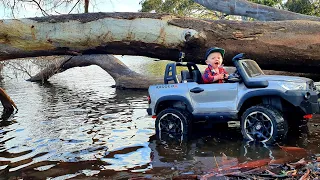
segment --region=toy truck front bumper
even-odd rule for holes
[[[295,106],[300,108],[302,110],[304,114],[320,114],[320,94],[317,93],[319,92],[313,91],[302,91],[290,90],[285,93],[285,99]]]

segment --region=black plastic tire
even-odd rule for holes
[[[170,136],[181,137],[182,139],[186,137],[191,129],[190,124],[191,120],[191,116],[190,115],[187,111],[178,109],[169,108],[160,112],[157,116],[155,123],[156,135],[161,138],[162,133],[166,133]]]
[[[285,138],[288,131],[288,127],[287,122],[283,117],[282,113],[280,111],[269,105],[258,105],[249,108],[244,112],[241,118],[241,131],[243,136],[245,140],[263,142],[268,144],[272,144]]]

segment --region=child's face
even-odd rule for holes
[[[206,61],[206,63],[211,65],[214,68],[219,68],[217,67],[221,66],[223,60],[222,55],[218,52],[214,52],[212,53],[208,56],[208,57]]]

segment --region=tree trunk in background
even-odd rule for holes
[[[271,22],[244,22],[220,20],[216,21],[210,21],[188,18],[181,18],[164,14],[136,13],[90,13],[82,14],[66,15],[14,20],[1,20],[0,25],[0,60],[37,56],[58,55],[65,55],[78,53],[83,54],[111,54],[138,55],[170,60],[178,60],[178,53],[183,50],[186,54],[185,61],[192,61],[198,63],[203,61],[205,52],[208,47],[217,46],[226,49],[225,65],[232,65],[231,58],[238,53],[246,53],[248,58],[255,59],[263,69],[315,73],[319,73],[320,61],[320,22],[314,21],[293,21]]]
[[[67,57],[63,59],[51,64],[46,68],[36,75],[27,80],[34,82],[37,81],[45,81],[55,74],[59,73],[71,68],[76,67],[82,67],[86,66],[95,65],[99,66],[103,69],[115,80],[115,84],[116,88],[142,89],[147,89],[150,85],[155,84],[163,84],[163,77],[158,78],[142,75],[131,70],[124,64],[118,59],[111,55],[83,55],[79,56]]]
[[[320,21],[320,17],[310,16],[279,9],[271,7],[264,5],[257,4],[246,0],[192,0],[197,3],[198,3],[211,10],[222,12],[231,15],[236,15],[250,17],[262,21],[273,21],[294,20],[305,20]]]
[[[88,13],[89,12],[88,8],[89,10],[89,0],[83,0],[85,1],[84,5],[84,9],[85,11],[83,12]]]

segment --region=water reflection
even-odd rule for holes
[[[150,162],[148,143],[148,137],[153,134],[153,121],[149,122],[140,114],[145,114],[145,105],[146,91],[127,91],[115,90],[114,96],[107,99],[100,98],[90,99],[83,95],[78,97],[71,91],[66,88],[50,84],[44,84],[43,93],[47,96],[40,101],[48,106],[43,106],[39,105],[39,113],[43,116],[32,117],[32,123],[22,125],[20,121],[16,127],[9,124],[5,125],[8,130],[1,131],[2,138],[1,164],[6,164],[1,169],[8,171],[10,177],[18,171],[25,171],[33,168],[39,171],[54,171],[54,167],[60,169],[62,165],[71,169],[60,172],[54,176],[69,174],[77,174],[79,170],[87,169],[86,173],[90,174],[89,170],[106,170],[110,169],[118,171],[130,169],[138,166],[142,166]],[[22,117],[27,118],[27,113],[22,113]],[[69,104],[63,100],[67,97]],[[68,167],[69,165],[78,167],[76,168]],[[64,93],[65,97],[58,96]],[[22,118],[18,114],[16,118]],[[95,168],[91,169],[93,163]],[[73,162],[78,165],[72,165]]]
[[[57,76],[49,83],[41,84],[24,82],[20,84],[8,83],[7,88],[22,85],[23,91],[19,88],[11,89],[10,93],[17,102],[18,106],[23,107],[15,117],[17,123],[3,123],[1,131],[1,147],[0,156],[1,172],[6,172],[8,177],[24,174],[30,171],[32,177],[55,177],[78,173],[83,170],[88,175],[97,174],[97,170],[105,170],[110,169],[119,171],[147,164],[150,160],[145,160],[145,154],[151,154],[148,145],[148,137],[153,134],[153,124],[145,119],[146,91],[123,91],[110,88],[112,80],[105,71],[99,71],[99,67],[89,67],[88,69],[91,73],[91,78],[98,75],[98,80],[90,80],[90,73],[80,77],[62,82],[59,76],[70,76],[78,73],[78,69]],[[73,163],[77,164],[75,168],[70,167]],[[56,167],[60,173],[54,174]]]
[[[230,167],[235,166],[241,163],[261,160],[265,159],[279,164],[283,163],[294,162],[302,158],[309,158],[308,154],[313,154],[315,149],[306,149],[306,153],[297,153],[291,154],[282,150],[278,144],[272,146],[261,143],[243,141],[241,137],[240,128],[229,128],[228,131],[215,130],[214,132],[198,133],[186,142],[172,139],[166,140],[160,140],[154,136],[150,139],[150,148],[153,150],[151,155],[152,159],[151,163],[153,168],[162,168],[166,167],[172,170],[179,170],[180,173],[203,174],[210,172],[215,169],[220,169],[223,167]],[[292,144],[284,144],[287,146],[298,146],[303,147],[303,144],[299,143],[299,139]]]

